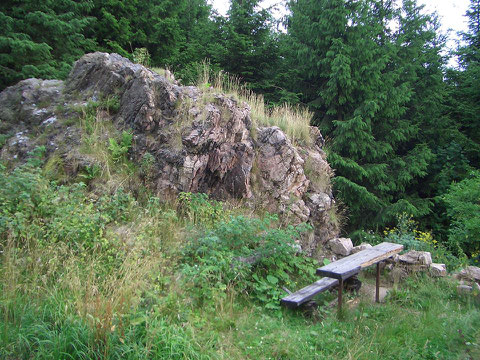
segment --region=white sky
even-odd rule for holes
[[[450,29],[452,30],[449,35],[448,47],[452,48],[455,47],[455,41],[457,38],[456,32],[461,31],[467,31],[467,21],[464,15],[469,6],[470,0],[418,0],[418,4],[425,4],[425,11],[430,12],[436,11],[439,15],[442,26],[442,32],[446,33]],[[225,15],[229,7],[229,0],[208,0],[219,13]],[[283,2],[282,0],[263,0],[260,5],[265,8]]]

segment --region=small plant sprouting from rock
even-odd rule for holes
[[[155,158],[151,153],[147,152],[143,155],[141,162],[140,169],[143,176],[148,177],[152,175],[153,168],[155,163]]]
[[[133,137],[132,133],[127,131],[123,131],[119,142],[114,138],[109,138],[109,146],[108,148],[111,154],[112,158],[114,162],[119,162],[125,159],[128,152],[132,145],[132,141]]]
[[[97,164],[93,164],[93,165],[85,167],[85,172],[84,174],[80,174],[80,177],[84,178],[87,182],[92,180],[98,177],[101,173],[101,167]]]

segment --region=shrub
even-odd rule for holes
[[[86,186],[83,182],[65,186],[59,186],[54,182],[50,182],[42,173],[40,166],[39,149],[25,165],[16,168],[9,173],[5,167],[0,166],[0,242],[6,241],[8,237],[16,241],[19,246],[26,246],[32,240],[41,245],[59,242],[64,242],[77,251],[89,251],[99,247],[108,248],[112,245],[105,240],[105,229],[109,223],[129,220],[131,206],[134,204],[133,198],[120,189],[115,194],[102,197],[97,201],[88,198],[86,192]]]
[[[268,215],[261,219],[250,218],[242,216],[231,217],[229,221],[220,222],[214,229],[191,241],[184,251],[185,264],[183,266],[183,273],[191,284],[196,298],[201,301],[207,299],[226,296],[227,291],[231,290],[253,295],[255,299],[265,304],[266,308],[275,309],[279,308],[279,301],[285,294],[281,286],[292,286],[295,278],[300,276],[301,280],[312,280],[315,267],[310,259],[297,255],[298,250],[295,241],[309,227],[304,225],[282,229],[274,227],[278,220],[277,216]]]
[[[449,247],[460,252],[464,252],[470,257],[474,257],[480,255],[480,171],[477,170],[471,173],[469,177],[457,183],[452,184],[443,199],[446,203],[447,213],[451,220],[448,239]]]
[[[456,256],[442,244],[439,244],[433,237],[432,233],[428,231],[421,231],[416,227],[418,226],[417,222],[413,220],[412,216],[405,213],[403,213],[397,216],[397,225],[393,228],[384,230],[385,241],[396,243],[404,245],[404,250],[410,250],[427,251],[431,253],[434,261],[446,264],[449,270],[453,270],[465,264],[465,259],[461,256]]]
[[[192,224],[204,226],[208,228],[212,228],[217,223],[223,220],[226,220],[228,216],[221,202],[209,199],[208,194],[199,193],[183,192],[179,194],[179,203],[180,201],[179,211],[182,215],[187,217]]]

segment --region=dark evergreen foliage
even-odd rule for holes
[[[27,0],[23,1],[5,0],[0,3],[0,89],[13,84],[19,80],[31,77],[50,78],[64,78],[70,70],[72,63],[84,53],[95,49],[95,41],[85,36],[86,29],[92,24],[93,19],[87,16],[93,5],[92,1],[77,2],[72,0],[58,1],[53,0],[43,1]]]

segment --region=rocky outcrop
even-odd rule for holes
[[[117,112],[104,114],[120,130],[128,129],[133,135],[133,145],[129,153],[130,159],[140,164],[147,155],[153,160],[145,180],[150,187],[165,197],[174,197],[180,192],[203,192],[222,200],[245,199],[247,204],[280,214],[291,223],[309,222],[315,227],[315,234],[305,241],[304,247],[310,251],[338,235],[338,226],[330,217],[334,203],[330,182],[332,173],[322,149],[323,139],[317,128],[310,129],[314,144],[307,146],[295,146],[279,127],[254,127],[248,104],[223,94],[202,91],[194,87],[185,87],[117,54],[93,53],[84,56],[76,62],[67,81],[28,79],[0,93],[0,108],[1,132],[11,134],[0,154],[4,160],[21,160],[36,146],[45,144],[48,154],[58,153],[64,159],[77,155],[82,136],[80,127],[70,120],[76,115],[72,110],[102,99],[118,99],[119,104]]]

